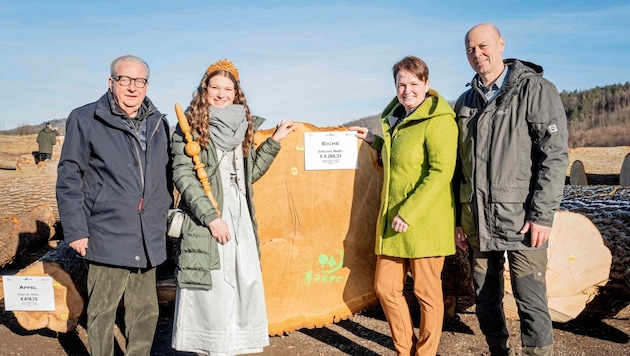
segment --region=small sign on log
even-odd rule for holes
[[[53,281],[52,277],[46,276],[3,276],[3,286],[5,310],[10,311],[18,310],[27,311],[55,311],[55,306],[53,288]]]

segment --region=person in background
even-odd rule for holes
[[[553,355],[552,323],[548,309],[546,287],[547,249],[555,212],[561,203],[568,160],[568,135],[565,111],[556,87],[542,76],[542,67],[528,62],[515,59],[502,60],[506,42],[495,25],[481,23],[469,30],[465,37],[465,48],[469,63],[476,74],[470,84],[470,88],[460,96],[455,105],[460,134],[459,151],[461,170],[457,175],[459,195],[460,222],[456,235],[458,247],[473,249],[473,278],[476,296],[476,314],[492,355],[515,355],[514,349],[510,343],[503,308],[505,254],[508,260],[512,286],[520,318],[522,349],[523,355]]]
[[[172,344],[176,350],[215,355],[229,355],[260,352],[269,344],[267,318],[261,269],[259,260],[260,252],[254,211],[252,185],[267,171],[280,149],[280,141],[297,128],[293,121],[280,121],[273,135],[254,148],[254,133],[264,120],[251,114],[242,89],[237,68],[229,60],[220,60],[210,65],[204,74],[186,113],[192,135],[201,148],[199,159],[204,163],[212,195],[216,201],[216,207],[205,191],[195,172],[193,159],[185,154],[185,134],[178,124],[172,138],[173,181],[181,198],[179,206],[185,213],[177,265],[177,289]]]
[[[38,144],[39,159],[37,163],[43,161],[52,159],[53,146],[56,144],[56,137],[57,135],[51,124],[52,123],[46,123],[45,127],[39,131],[36,141]]]
[[[66,136],[58,166],[58,177],[56,187],[57,200],[65,241],[85,259],[88,265],[87,288],[88,293],[87,326],[90,354],[95,355],[114,355],[114,325],[119,302],[123,297],[126,350],[127,355],[150,355],[159,312],[156,285],[156,267],[166,260],[166,230],[167,212],[172,203],[172,186],[170,172],[170,142],[168,122],[146,96],[149,83],[149,68],[146,62],[136,56],[126,55],[112,61],[108,91],[97,101],[73,110],[66,121]]]
[[[357,131],[357,135],[377,151],[382,161],[384,176],[380,210],[376,233],[376,255],[375,290],[390,327],[397,355],[436,355],[442,331],[444,312],[441,275],[445,256],[455,254],[455,210],[452,183],[456,162],[458,132],[454,113],[449,104],[437,91],[430,89],[429,70],[424,61],[417,57],[407,56],[393,66],[393,73],[397,94],[384,110],[381,116],[383,137],[377,136],[366,128],[353,126],[349,130]],[[414,293],[420,304],[420,326],[418,336],[414,332],[409,307],[402,292],[409,270],[414,280]]]

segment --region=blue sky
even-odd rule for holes
[[[432,87],[449,100],[456,100],[473,74],[465,56],[463,38],[468,29],[478,23],[491,22],[499,27],[506,41],[505,57],[519,58],[543,65],[547,77],[561,90],[579,90],[630,81],[630,4],[626,1],[555,1],[551,0],[485,1],[470,0],[410,1],[231,1],[227,2],[158,0],[152,1],[7,0],[0,3],[0,130],[8,130],[26,124],[39,124],[51,119],[66,117],[72,109],[97,99],[106,91],[110,62],[119,55],[134,54],[146,60],[151,68],[148,96],[174,125],[176,121],[173,107],[176,102],[187,107],[206,67],[218,59],[229,58],[239,67],[242,85],[252,112],[267,119],[263,128],[272,127],[280,120],[292,119],[322,127],[338,125],[380,112],[395,94],[391,66],[405,55],[418,55],[428,63]]]

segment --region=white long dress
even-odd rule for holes
[[[224,195],[222,217],[228,224],[232,239],[224,245],[218,244],[221,269],[211,271],[212,283],[212,290],[177,289],[172,344],[176,350],[193,352],[210,355],[232,355],[262,352],[264,346],[269,345],[268,328],[262,276],[254,233],[243,187],[239,188],[236,177],[242,179],[242,172],[237,172],[236,167],[242,168],[242,151],[238,149],[227,153],[225,159],[221,159],[219,171],[230,176],[229,181],[223,180],[223,184],[228,183],[229,188],[224,189]]]

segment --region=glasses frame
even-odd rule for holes
[[[130,86],[133,82],[135,87],[140,89],[145,88],[148,83],[148,79],[144,78],[133,78],[128,76],[122,75],[117,75],[110,77],[114,80],[120,84],[118,85],[125,86]],[[129,83],[127,85],[120,81],[127,81],[128,79]]]

